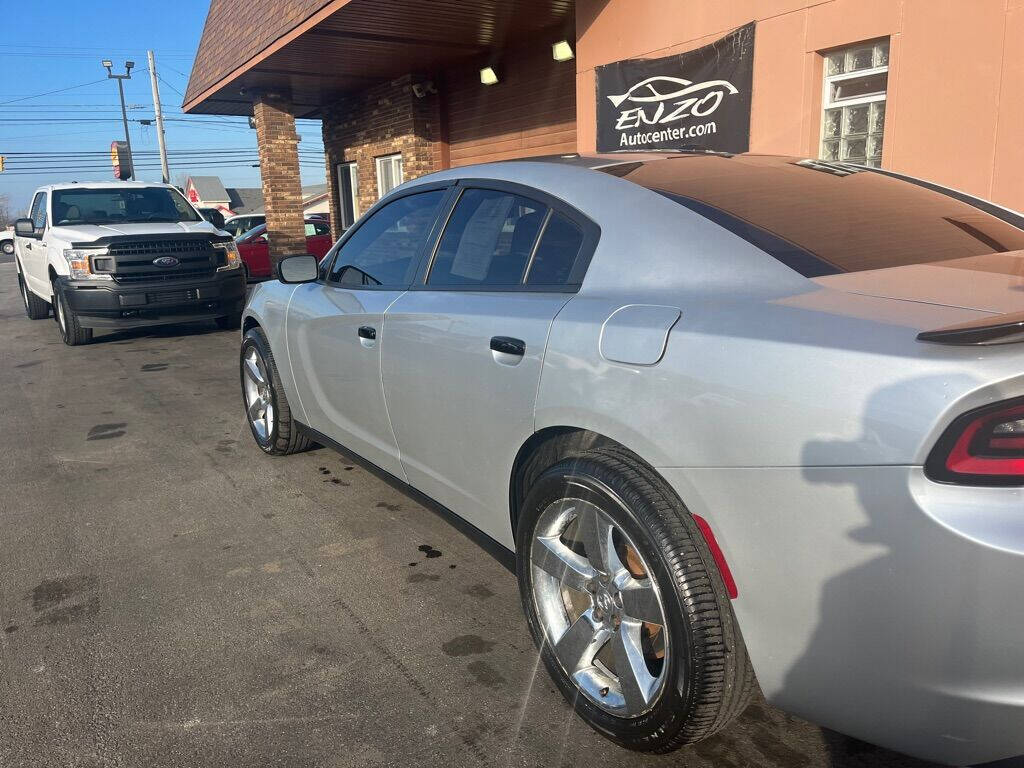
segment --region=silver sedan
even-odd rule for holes
[[[617,155],[509,162],[445,171],[405,184],[370,209],[319,264],[309,255],[282,260],[278,280],[257,285],[245,313],[240,361],[244,400],[254,438],[267,454],[282,455],[316,444],[347,448],[453,513],[515,566],[527,622],[553,681],[591,727],[627,748],[665,752],[725,729],[744,708],[756,684],[775,705],[846,734],[949,765],[990,761],[1024,753],[1024,349],[1024,269],[1024,220],[1018,213],[946,188],[883,170],[782,157],[681,153],[667,156]]]

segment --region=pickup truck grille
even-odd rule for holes
[[[214,248],[208,236],[187,238],[161,238],[115,241],[108,246],[108,252],[114,263],[111,272],[113,278],[117,283],[165,282],[208,278],[214,275],[223,255]],[[158,267],[153,260],[170,255],[178,260],[178,264],[170,267]]]
[[[129,275],[119,274],[113,275],[115,281],[122,284],[126,284],[146,282],[159,282],[183,280],[200,279],[213,276],[216,268],[194,270],[170,269],[164,269],[157,271],[146,271],[134,272]]]

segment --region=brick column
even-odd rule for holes
[[[254,102],[254,112],[271,262],[273,267],[284,256],[307,253],[302,198],[300,170],[297,151],[298,138],[294,116],[285,110],[287,106],[258,95]]]

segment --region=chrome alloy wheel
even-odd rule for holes
[[[667,675],[668,631],[661,595],[649,568],[626,533],[596,505],[579,499],[563,498],[549,505],[540,515],[530,551],[532,598],[547,641],[564,672],[590,701],[611,714],[623,718],[637,717],[653,708],[664,688]]]
[[[275,410],[273,396],[265,362],[256,348],[250,345],[243,359],[244,383],[244,391],[248,416],[254,431],[262,442],[269,440],[274,426]]]

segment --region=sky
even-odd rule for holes
[[[256,162],[256,136],[244,117],[184,115],[181,105],[210,0],[137,0],[133,2],[102,0],[49,0],[44,3],[0,0],[0,29],[4,30],[0,53],[0,155],[6,156],[6,171],[0,174],[0,195],[6,195],[14,213],[26,209],[35,188],[46,183],[114,179],[109,156],[110,142],[124,139],[116,81],[107,79],[101,60],[112,59],[115,73],[123,73],[125,60],[135,61],[131,79],[124,81],[129,121],[152,119],[154,114],[146,51],[154,50],[172,182],[182,184],[187,175],[218,175],[228,187],[259,187],[260,177]],[[303,185],[325,183],[320,121],[298,121]],[[130,135],[139,181],[161,181],[156,128],[130,122]],[[48,157],[29,157],[15,153],[48,153]]]

